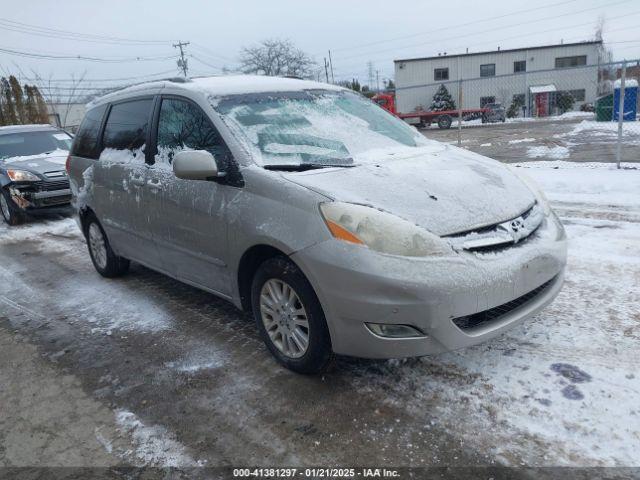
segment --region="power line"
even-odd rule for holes
[[[176,71],[173,69],[165,71],[158,72],[146,75],[138,76],[115,78],[84,79],[81,80],[84,82],[102,82],[119,81],[138,80],[155,76],[166,75],[170,73],[174,73]],[[57,79],[31,78],[25,77],[25,80],[30,81],[49,81],[61,83],[68,82],[76,82],[79,80],[77,79],[61,78]]]
[[[503,43],[505,40],[518,39],[529,36],[538,35],[542,33],[548,33],[569,28],[574,28],[583,26],[592,25],[593,22],[585,22],[587,23],[576,24],[539,31],[532,32],[527,34],[520,34],[509,37],[505,37],[497,41],[492,40],[478,43],[474,45],[483,45],[499,43]],[[640,11],[634,11],[636,12],[631,12],[621,15],[608,18],[610,20],[637,15]],[[375,58],[379,61],[394,60],[394,57],[388,57],[382,58]],[[452,51],[455,51],[464,48],[463,46],[453,47]],[[575,38],[584,38],[582,37],[572,37]],[[460,37],[451,37],[455,39]],[[485,32],[477,32],[480,33],[487,33]]]
[[[0,47],[0,52],[16,56],[49,60],[76,60],[105,63],[122,63],[144,61],[158,61],[176,58],[174,56],[142,57],[105,58],[76,55],[61,54],[57,55],[34,52],[26,52]]]
[[[439,43],[446,40],[453,40],[461,38],[491,33],[501,30],[519,27],[545,21],[578,14],[587,12],[602,8],[602,6],[599,6],[581,10],[568,12],[563,14],[555,14],[555,15],[513,24],[500,27],[495,27],[491,29],[464,34],[443,38],[438,38]],[[400,50],[420,46],[431,43],[434,41],[430,41],[396,47],[392,47],[385,49],[376,51],[375,53],[381,53]],[[341,60],[347,60],[353,58],[357,58],[372,55],[369,53],[364,53],[356,54],[345,57],[341,57]],[[608,4],[607,7],[628,3],[635,0],[620,0],[617,2]],[[562,26],[563,29],[568,27]],[[449,29],[455,27],[447,27]]]
[[[133,39],[103,35],[90,34],[70,31],[39,26],[15,21],[4,18],[0,18],[0,28],[25,34],[48,37],[95,43],[130,44],[136,44],[140,45],[145,44],[166,44],[171,42],[168,40],[147,40]]]
[[[215,52],[207,47],[195,42],[192,42],[192,46],[197,49],[204,53],[202,55],[206,56],[227,62],[235,62],[235,60]]]
[[[211,68],[213,68],[219,71],[223,71],[224,69],[220,67],[207,62],[196,56],[192,54],[189,55],[189,56],[198,62],[202,64]]]
[[[579,0],[569,0],[561,2],[523,10],[515,11],[510,13],[497,16],[489,17],[482,19],[455,25],[431,29],[429,31],[391,38],[392,39],[380,40],[350,47],[345,47],[334,49],[333,52],[351,50],[379,44],[385,44],[392,41],[401,40],[409,38],[413,38],[424,35],[431,34],[435,32],[449,30],[453,28],[459,28],[489,21],[538,10],[546,9],[570,3],[574,3]]]

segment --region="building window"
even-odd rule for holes
[[[487,104],[491,104],[495,103],[495,96],[487,96],[485,97],[481,97],[480,100],[480,108],[484,108]]]
[[[586,95],[586,91],[583,89],[579,89],[577,90],[570,90],[565,92],[569,94],[570,94],[576,102],[581,102],[585,101]]]
[[[524,61],[515,61],[514,64],[514,73],[526,72],[526,60]]]
[[[572,67],[585,66],[587,63],[587,55],[581,56],[559,57],[555,58],[555,68],[568,68]]]
[[[435,69],[434,70],[434,78],[436,81],[441,80],[448,80],[449,78],[449,69],[447,68],[437,68]]]
[[[486,77],[495,76],[495,64],[487,64],[483,65],[480,65],[480,77]]]

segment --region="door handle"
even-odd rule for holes
[[[133,185],[138,186],[140,187],[145,185],[145,179],[142,177],[132,177],[130,181]]]

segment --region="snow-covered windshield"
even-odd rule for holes
[[[72,139],[69,135],[61,131],[32,131],[30,132],[19,132],[0,135],[0,160],[15,157],[29,156],[52,152],[56,150],[69,150],[71,145]]]
[[[359,154],[375,149],[424,146],[428,141],[414,129],[365,98],[353,93],[338,91],[299,91],[286,93],[263,93],[234,95],[214,100],[212,104],[232,130],[254,155],[256,162],[264,166],[285,165],[303,165],[307,164],[345,166],[352,165]]]

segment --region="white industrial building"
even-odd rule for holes
[[[398,111],[405,113],[429,108],[433,95],[441,84],[445,85],[458,105],[459,90],[462,86],[462,109],[482,108],[487,103],[500,102],[507,109],[516,95],[525,107],[518,115],[545,116],[556,113],[555,99],[558,91],[569,91],[575,99],[574,109],[578,110],[582,104],[595,102],[598,92],[598,74],[601,61],[602,41],[585,42],[451,55],[442,54],[432,57],[395,60],[396,99]]]

